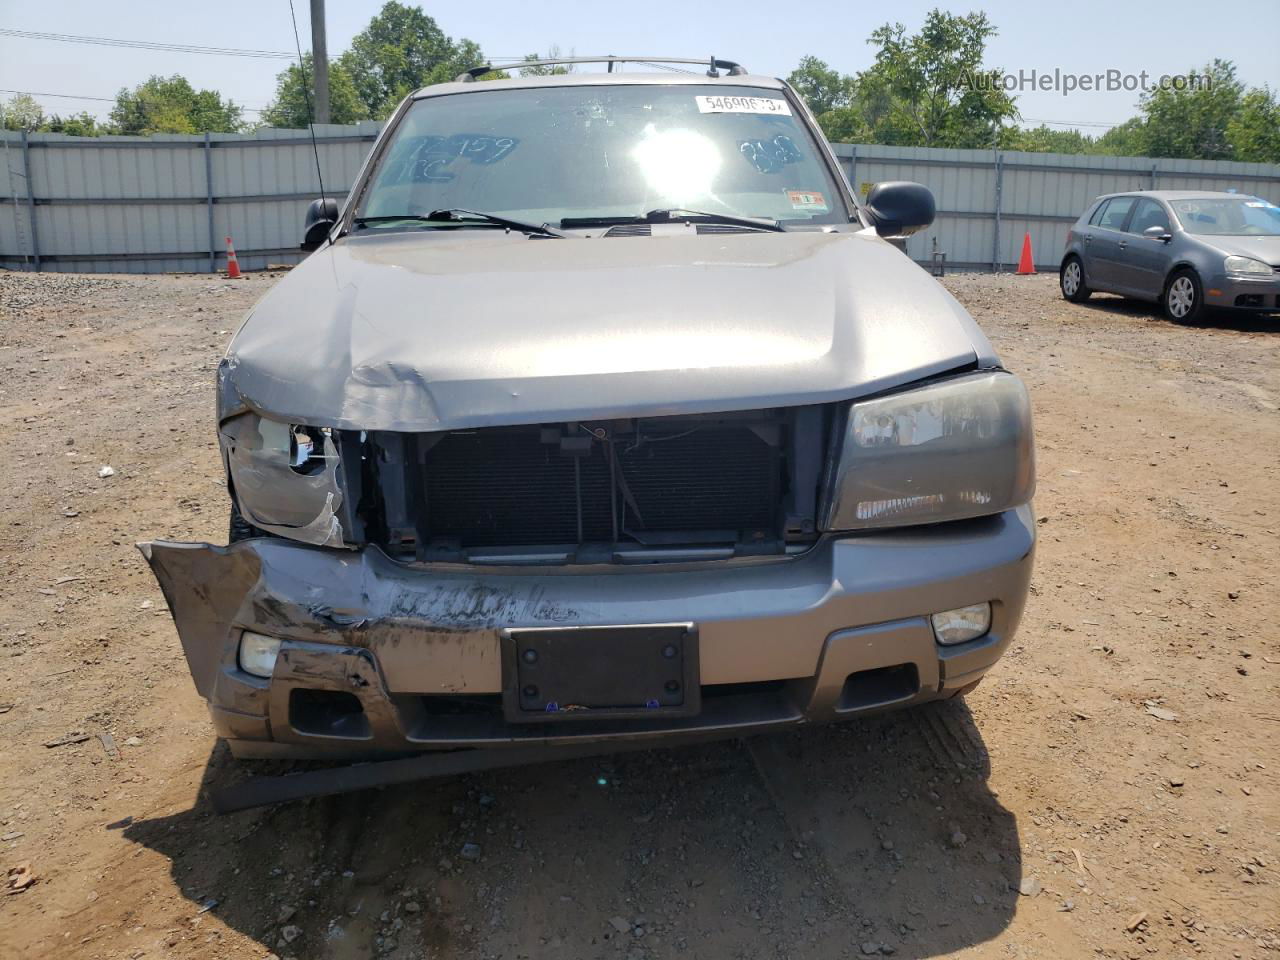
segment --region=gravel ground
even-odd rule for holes
[[[27,863],[36,882],[0,900],[0,957],[595,958],[1105,957],[1276,957],[1280,949],[1279,607],[1273,570],[1280,553],[1280,321],[1219,319],[1201,328],[1170,326],[1152,308],[1102,296],[1082,306],[1062,302],[1050,277],[956,275],[945,280],[1031,387],[1038,426],[1040,546],[1031,605],[1015,647],[968,700],[780,736],[495,772],[215,818],[201,790],[237,775],[192,688],[162,597],[132,544],[153,537],[223,541],[227,511],[213,435],[213,369],[242,313],[276,278],[28,276],[0,273],[0,447],[6,466],[0,548],[6,587],[0,600],[0,848],[5,872]]]

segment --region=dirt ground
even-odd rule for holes
[[[960,275],[945,279],[1032,388],[1038,437],[1040,546],[1029,612],[1012,650],[967,701],[773,737],[496,772],[215,817],[201,788],[235,776],[234,763],[212,737],[159,592],[133,542],[158,537],[225,542],[227,507],[213,434],[213,369],[242,312],[278,278],[0,276],[0,453],[5,464],[0,535],[0,872],[28,863],[36,882],[0,898],[0,958],[559,958],[1144,957],[1276,958],[1280,941],[1280,319],[1174,327],[1150,307],[1103,296],[1076,307],[1058,298],[1054,278]]]

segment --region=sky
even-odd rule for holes
[[[865,41],[872,30],[890,19],[918,31],[926,12],[937,5],[956,14],[983,9],[1000,32],[988,45],[986,65],[1012,73],[1095,75],[1110,70],[1129,75],[1183,74],[1215,57],[1233,60],[1246,85],[1280,87],[1274,40],[1280,33],[1280,0],[1241,0],[1213,9],[1201,0],[1167,0],[1158,4],[1092,0],[1048,4],[1038,0],[990,0],[951,4],[943,0],[897,0],[892,5],[843,2],[738,0],[734,4],[660,0],[619,3],[572,0],[453,0],[420,4],[450,37],[475,39],[494,62],[559,45],[563,52],[722,57],[739,61],[752,72],[785,77],[804,55],[814,55],[848,74],[868,67],[874,51]],[[8,99],[14,90],[34,92],[47,113],[91,112],[104,118],[117,91],[157,74],[183,73],[197,88],[214,88],[247,108],[247,119],[271,101],[283,60],[173,53],[0,35],[0,98]],[[0,0],[0,29],[290,52],[295,45],[288,0],[46,0],[42,3]],[[1136,113],[1137,92],[1058,89],[1014,91],[1026,125],[1047,121],[1096,134]],[[382,0],[327,0],[329,54],[336,57],[379,8]],[[310,46],[309,0],[294,0],[304,50]],[[103,99],[69,99],[53,93]]]

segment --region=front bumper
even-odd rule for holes
[[[1280,272],[1270,277],[1249,278],[1236,275],[1218,274],[1208,279],[1204,286],[1206,304],[1211,307],[1248,310],[1265,313],[1280,312]]]
[[[637,568],[482,570],[456,566],[422,566],[394,561],[376,548],[348,551],[312,547],[277,538],[253,539],[225,547],[157,541],[140,545],[169,603],[198,692],[208,701],[216,730],[239,756],[355,757],[438,748],[725,734],[810,722],[946,697],[977,682],[1007,647],[1021,618],[1031,572],[1036,531],[1030,506],[985,519],[874,535],[825,539],[804,555],[783,559]],[[578,718],[528,725],[503,719],[501,633],[506,628],[631,625],[677,622],[697,625],[702,708],[696,715],[647,720]],[[935,643],[929,614],[984,601],[992,603],[992,628],[977,640],[947,648]],[[257,678],[239,669],[236,652],[243,629],[283,639],[272,679]]]

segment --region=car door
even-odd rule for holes
[[[1091,239],[1088,245],[1088,260],[1086,267],[1089,285],[1095,289],[1122,292],[1119,278],[1120,272],[1120,262],[1128,245],[1128,239],[1123,230],[1137,198],[1133,196],[1118,196],[1108,200],[1091,221]]]
[[[1144,231],[1153,226],[1162,227],[1165,234],[1171,234],[1172,217],[1163,204],[1150,197],[1141,197],[1137,201],[1124,229],[1126,236],[1121,242],[1120,254],[1116,262],[1116,284],[1127,293],[1158,300],[1172,259],[1172,249],[1169,243],[1144,236]]]

